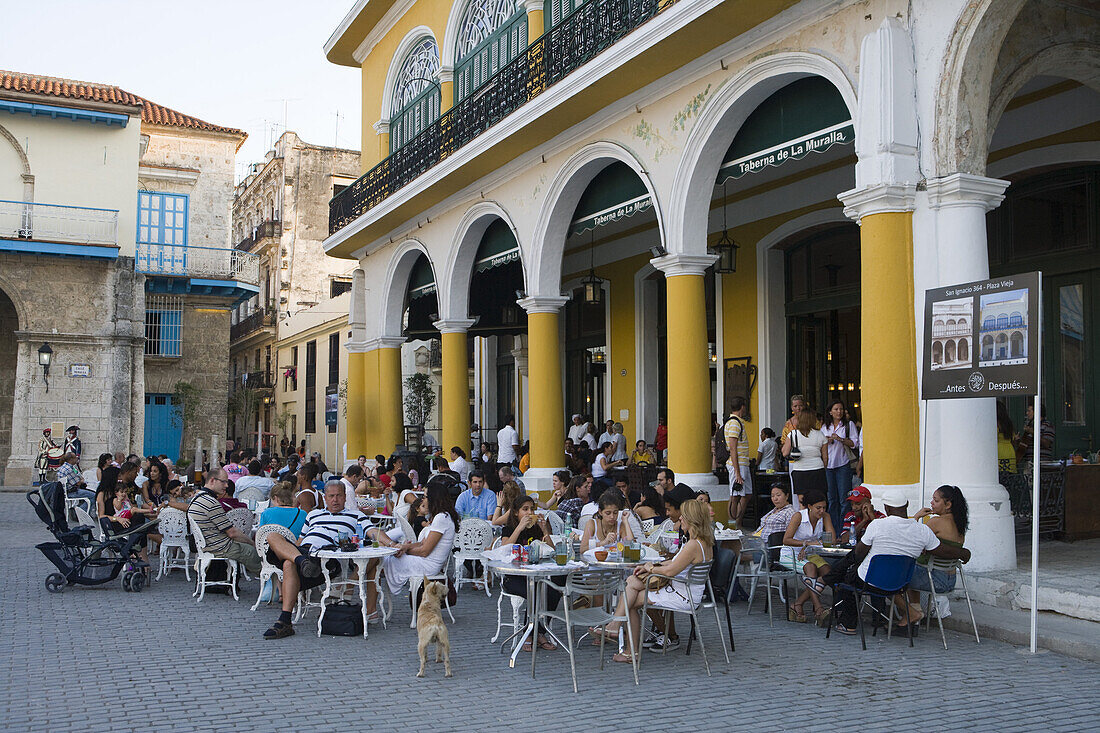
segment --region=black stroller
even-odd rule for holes
[[[141,592],[146,580],[144,570],[149,564],[139,559],[139,543],[144,533],[154,522],[133,528],[124,534],[110,536],[104,541],[94,540],[92,528],[84,526],[69,529],[66,517],[65,494],[60,482],[49,482],[25,494],[36,513],[55,537],[56,541],[35,545],[60,572],[49,573],[44,582],[48,592],[59,593],[68,585],[101,585],[116,579],[122,572],[122,586],[128,592]]]

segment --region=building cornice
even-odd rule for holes
[[[661,257],[654,258],[649,261],[655,268],[661,271],[668,277],[687,275],[702,276],[708,268],[718,259],[716,255],[676,254],[668,254]]]
[[[929,204],[932,209],[940,209],[980,205],[987,211],[997,208],[1004,199],[1004,192],[1010,184],[1009,181],[962,173],[955,173],[940,178],[928,180],[927,185]]]
[[[858,223],[866,216],[883,213],[891,213],[912,212],[915,205],[916,185],[908,183],[887,184],[883,183],[850,190],[839,194],[837,198],[844,204],[844,214]]]

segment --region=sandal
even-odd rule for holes
[[[824,583],[819,579],[812,579],[807,577],[803,577],[802,582],[804,586],[816,595],[820,595],[824,589]]]
[[[294,635],[295,631],[292,624],[285,624],[280,621],[276,621],[273,626],[263,633],[263,639],[268,640],[285,638]]]
[[[622,652],[617,652],[612,658],[612,662],[623,663],[633,663],[634,661],[633,656],[629,654]]]
[[[831,607],[823,607],[820,612],[815,614],[816,625],[821,628],[825,628],[829,625],[829,621],[832,611]]]
[[[538,645],[541,650],[549,651],[553,651],[557,649],[557,645],[547,639],[538,641]]]
[[[617,642],[619,638],[619,634],[617,630],[613,632],[608,630],[606,628],[588,627],[588,633],[596,637],[597,643],[601,635],[608,641]]]
[[[806,623],[807,619],[804,613],[801,609],[797,609],[793,607],[788,607],[788,620],[792,622],[801,623]]]

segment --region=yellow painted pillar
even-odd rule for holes
[[[453,70],[449,69],[441,69],[439,73],[440,87],[440,114],[443,114],[453,107],[454,102],[453,87]]]
[[[710,255],[666,255],[651,262],[665,273],[667,293],[667,341],[668,465],[678,474],[708,474],[711,469],[710,432],[711,399],[704,275],[705,269],[716,259]]]
[[[404,444],[403,399],[400,344],[405,340],[400,337],[387,337],[378,339],[382,346],[376,350],[378,357],[378,391],[377,434],[379,452],[387,455],[394,450],[395,446]]]
[[[378,351],[375,349],[367,351],[363,354],[364,384],[364,440],[366,447],[365,453],[371,459],[381,452],[381,443],[379,439],[378,422],[377,416],[379,412],[378,365]]]
[[[367,425],[366,393],[367,389],[366,378],[366,367],[367,355],[359,348],[348,344],[348,372],[346,396],[347,454],[349,460],[353,460],[361,454],[374,455],[369,453],[366,433]]]
[[[528,399],[531,458],[531,468],[547,472],[562,467],[564,460],[565,423],[559,328],[559,312],[567,299],[560,296],[540,296],[526,298],[517,302],[528,312]]]
[[[912,211],[891,211],[864,215],[861,220],[861,354],[861,409],[865,430],[864,451],[867,483],[878,485],[908,485],[920,482],[919,417],[913,267]]]
[[[474,324],[469,318],[434,322],[441,335],[442,376],[441,411],[442,445],[445,456],[453,446],[468,446],[471,421],[469,395],[469,375],[467,331]]]
[[[390,155],[390,124],[388,120],[379,120],[374,126],[379,143],[379,161],[383,160]]]
[[[528,44],[531,45],[544,33],[545,24],[544,15],[544,5],[543,0],[525,0],[524,4],[527,12],[528,32]]]

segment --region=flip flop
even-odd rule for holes
[[[539,648],[546,651],[552,651],[558,649],[557,645],[552,642],[548,640],[543,640],[538,642]]]

